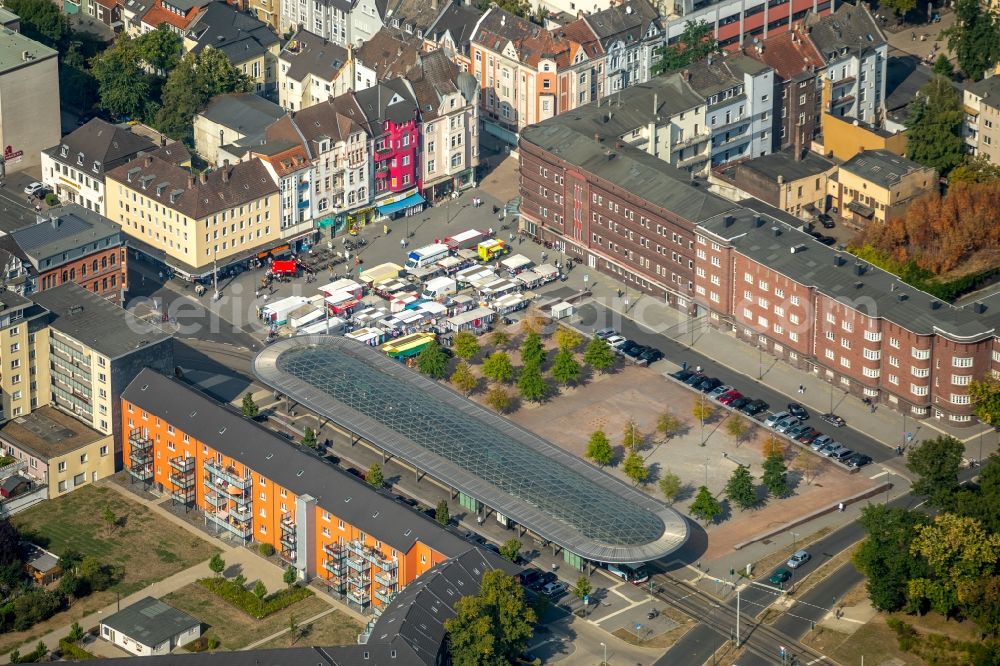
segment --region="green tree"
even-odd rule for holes
[[[70,632],[67,636],[67,638],[70,642],[75,643],[83,639],[85,633],[81,626],[78,622],[74,621],[71,626]]]
[[[384,483],[384,476],[380,464],[377,462],[373,462],[368,469],[365,477],[367,482],[374,488],[379,489],[383,487]]]
[[[974,407],[974,413],[979,420],[989,425],[1000,426],[1000,381],[991,377],[981,380],[972,380],[969,386],[969,394]]]
[[[645,442],[645,437],[635,421],[630,418],[624,424],[622,430],[622,444],[625,449],[632,452],[640,450],[643,446]]]
[[[254,401],[252,393],[248,392],[244,395],[242,403],[242,410],[243,416],[252,419],[256,419],[259,414],[259,407]]]
[[[962,136],[962,124],[964,116],[958,92],[947,78],[937,75],[919,91],[911,103],[906,124],[908,131],[906,156],[919,163],[937,170],[940,174],[945,175],[962,162],[964,154],[964,140]]]
[[[503,386],[495,385],[487,392],[484,398],[485,403],[499,413],[504,413],[510,408],[511,402],[511,398],[508,392]]]
[[[138,117],[142,112],[150,93],[150,80],[148,74],[142,69],[132,40],[126,35],[121,35],[113,46],[91,60],[91,72],[97,82],[101,106],[116,116]]]
[[[582,603],[593,591],[593,587],[588,577],[584,575],[578,577],[572,591],[573,593]]]
[[[664,442],[677,435],[684,423],[670,411],[668,410],[658,416],[656,429],[658,434],[662,436]]]
[[[577,383],[581,373],[581,368],[573,353],[569,347],[560,347],[558,351],[556,352],[551,370],[553,378],[562,385],[567,385]]]
[[[490,342],[494,348],[499,349],[504,347],[510,343],[511,337],[509,333],[502,329],[495,329],[490,335]]]
[[[974,184],[992,182],[1000,180],[1000,165],[992,163],[985,155],[967,156],[966,156],[961,164],[951,171],[948,177],[949,186],[961,183]],[[994,384],[996,380],[991,380]]]
[[[982,632],[990,636],[996,636],[1000,631],[1000,576],[992,575],[974,585],[964,585],[961,590],[963,597],[963,604],[968,615],[979,627]]]
[[[649,475],[649,469],[646,465],[642,456],[634,451],[628,454],[623,462],[623,471],[628,478],[632,480],[635,485],[646,482]]]
[[[694,399],[692,413],[695,419],[699,422],[701,431],[700,442],[701,446],[705,445],[704,427],[706,422],[710,420],[715,414],[715,408],[704,395],[700,395]]]
[[[501,556],[510,561],[515,563],[519,560],[522,544],[517,538],[512,538],[501,544],[499,550]]]
[[[253,588],[252,592],[259,602],[263,602],[263,600],[267,595],[267,589],[265,585],[262,581],[258,580]]]
[[[594,337],[588,344],[584,352],[583,358],[584,362],[599,372],[605,372],[614,366],[617,359],[614,352],[604,339]]]
[[[713,26],[705,21],[694,22],[687,21],[683,32],[676,43],[661,47],[655,54],[661,59],[652,66],[653,74],[662,74],[676,72],[695,62],[699,61],[718,50],[718,43],[713,34]]]
[[[943,513],[934,517],[933,523],[920,525],[915,529],[917,533],[910,546],[911,555],[923,557],[927,562],[931,575],[910,580],[908,590],[910,598],[926,600],[934,610],[947,616],[960,608],[969,596],[969,590],[978,587],[986,578],[995,573],[1000,557],[1000,534],[989,534],[976,519]]]
[[[450,513],[448,505],[445,500],[440,500],[436,506],[435,515],[435,520],[442,525],[447,525],[450,521]]]
[[[193,139],[192,128],[193,116],[213,97],[220,94],[251,91],[252,87],[250,79],[236,68],[224,53],[216,49],[206,48],[198,52],[185,54],[168,75],[161,98],[161,106],[155,120],[158,129],[175,139],[191,143]]]
[[[908,13],[916,8],[917,4],[916,0],[880,0],[879,8],[892,9],[896,17],[904,16]]]
[[[947,56],[942,52],[934,62],[933,70],[934,74],[950,78],[953,74],[953,67]]]
[[[706,486],[701,486],[698,491],[694,501],[690,507],[690,510],[693,516],[707,523],[716,520],[722,513],[722,508],[721,504],[711,493]]]
[[[467,361],[471,361],[480,351],[480,346],[477,337],[472,333],[468,331],[460,331],[454,335],[452,342],[455,354],[460,358]]]
[[[469,363],[464,360],[458,363],[450,378],[450,381],[454,387],[463,393],[468,396],[475,390],[478,385],[479,380],[472,372]]]
[[[490,8],[494,4],[504,11],[514,15],[526,18],[530,17],[531,13],[531,5],[524,0],[477,0],[477,7],[484,12]]]
[[[482,366],[482,372],[484,376],[497,382],[509,382],[513,379],[514,373],[514,369],[510,357],[507,353],[501,351],[497,351],[486,358]]]
[[[183,53],[181,37],[176,33],[165,23],[161,23],[156,29],[143,34],[135,39],[135,48],[137,56],[158,74],[163,75],[176,67]]]
[[[303,433],[303,437],[301,441],[302,445],[312,449],[316,449],[318,445],[315,431],[310,426],[306,426]]]
[[[219,553],[215,553],[209,560],[209,569],[217,576],[221,575],[226,567],[226,563]]]
[[[518,389],[521,397],[527,400],[535,402],[541,402],[545,397],[548,391],[548,386],[542,377],[539,367],[536,363],[532,362],[523,367],[518,378]]]
[[[665,499],[672,504],[680,493],[682,486],[682,482],[679,476],[668,469],[662,475],[658,482],[658,486]]]
[[[60,6],[46,0],[4,0],[4,7],[20,17],[20,32],[31,39],[38,41],[50,47],[57,48],[62,45],[71,31],[68,17],[60,12]]]
[[[456,665],[479,666],[506,666],[514,661],[524,650],[533,632],[536,615],[525,599],[523,587],[502,570],[491,570],[484,573],[479,595],[461,597],[455,605],[455,616],[445,621],[451,659]]]
[[[762,480],[770,495],[777,498],[783,497],[788,494],[789,490],[787,480],[787,468],[785,462],[784,457],[781,453],[775,452],[767,456],[763,465],[763,475]]]
[[[560,326],[554,334],[555,341],[560,349],[575,350],[582,343],[583,339],[580,333],[575,330],[565,326]]]
[[[434,379],[443,379],[447,374],[448,358],[444,352],[436,341],[433,341],[420,351],[416,358],[416,364],[419,371]]]
[[[943,33],[947,37],[949,50],[955,54],[959,68],[971,79],[978,80],[1000,60],[1000,25],[995,15],[977,0],[957,0],[954,5],[955,21],[954,26]]]
[[[908,454],[906,464],[908,469],[918,477],[911,487],[913,493],[926,498],[929,504],[938,508],[948,508],[952,506],[955,493],[958,488],[958,477],[962,464],[964,445],[958,440],[945,434],[936,438],[923,441]]]
[[[725,488],[725,495],[729,500],[740,508],[745,510],[756,506],[758,501],[755,487],[753,477],[745,466],[739,465],[734,470]]]
[[[961,515],[976,518],[990,533],[1000,533],[1000,513],[997,509],[1000,505],[1000,456],[994,454],[981,464],[978,476],[978,484],[974,492],[960,493],[956,502],[957,512]]]
[[[611,463],[614,457],[614,452],[604,431],[599,429],[592,433],[589,440],[586,452],[586,457],[601,467],[603,467]]]
[[[734,439],[737,446],[741,443],[743,439],[750,432],[750,424],[743,418],[735,414],[726,420],[726,430]]]
[[[879,504],[868,504],[862,511],[859,521],[864,528],[867,536],[858,546],[852,559],[859,571],[866,576],[867,591],[874,607],[881,611],[891,612],[903,609],[907,603],[907,587],[910,579],[925,576],[926,566],[924,559],[910,555],[910,547],[917,534],[917,527],[928,521],[927,516],[921,512],[902,508],[892,508]]]
[[[530,365],[535,365],[539,367],[545,362],[546,354],[541,338],[538,332],[531,330],[526,335],[520,347],[521,357],[521,361],[526,367]]]
[[[106,523],[108,534],[110,536],[117,521],[117,517],[112,509],[110,505],[106,504],[102,510],[102,520]]]
[[[294,566],[289,565],[283,573],[283,582],[289,587],[293,586],[297,579],[297,572]]]

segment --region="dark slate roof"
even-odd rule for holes
[[[422,50],[423,40],[415,35],[390,27],[384,27],[353,52],[355,58],[376,73],[376,80],[383,81],[402,76],[414,65]]]
[[[406,77],[410,84],[421,111],[421,118],[424,123],[438,117],[438,111],[444,96],[459,92],[456,81],[460,71],[457,65],[449,59],[446,53],[441,49],[419,56],[417,65],[408,72]]]
[[[383,127],[385,120],[390,120],[396,124],[401,124],[413,119],[419,110],[417,103],[407,82],[402,79],[394,79],[389,81],[385,81],[367,89],[354,93],[354,97],[357,103],[365,117],[369,134],[376,137],[384,133]]]
[[[861,54],[886,44],[886,38],[870,13],[862,7],[844,3],[840,5],[834,12],[825,16],[810,14],[806,19],[809,39],[813,42],[817,50],[827,63],[841,58],[841,52],[846,48],[851,54]]]
[[[376,492],[367,484],[299,449],[263,426],[247,419],[234,409],[219,403],[186,384],[144,368],[123,392],[122,397],[140,408],[161,418],[227,456],[238,460],[256,472],[299,495],[311,495],[319,506],[402,553],[407,553],[418,540],[448,557],[453,557],[469,548],[469,543],[409,508]]]
[[[444,621],[455,616],[454,605],[460,597],[479,594],[483,574],[499,567],[510,575],[522,569],[503,559],[495,557],[488,559],[485,552],[471,548],[459,556],[437,565],[403,589],[378,619],[372,629],[369,642],[375,644],[388,644],[394,648],[409,647],[427,664],[435,664],[445,641]]]
[[[688,83],[693,90],[705,98],[744,83],[744,74],[755,75],[770,69],[767,65],[742,54],[738,53],[733,55],[724,56],[714,55],[689,65],[685,70],[689,75]]]
[[[172,654],[153,657],[129,657],[128,666],[362,666],[430,666],[404,645],[404,650],[383,645],[350,645],[331,647],[307,647],[279,649]]]
[[[209,120],[222,126],[237,130],[244,135],[256,134],[262,132],[265,128],[284,114],[284,110],[278,105],[254,93],[235,93],[214,96],[199,114]]]
[[[994,108],[1000,106],[1000,76],[993,76],[977,82],[968,83],[965,87],[971,92],[983,99],[988,105]]]
[[[134,157],[141,151],[149,151],[155,148],[155,144],[147,138],[95,117],[84,125],[63,137],[60,143],[43,151],[57,161],[81,170],[88,175],[98,178],[103,178],[105,172]],[[82,153],[82,165],[79,158]]]
[[[271,46],[279,42],[279,38],[271,29],[269,25],[248,14],[242,12],[225,2],[212,2],[199,13],[187,32],[186,38],[197,42],[191,51],[195,53],[208,46],[225,53],[232,63],[237,64],[262,55]]]
[[[921,171],[928,168],[913,161],[885,150],[866,150],[859,153],[843,164],[840,168],[882,187],[889,188],[898,185],[903,177],[917,171]]]
[[[786,182],[819,174],[827,171],[835,167],[835,163],[813,152],[806,152],[801,160],[795,161],[792,150],[784,150],[741,162],[738,168],[747,169],[759,173],[772,181],[776,181],[780,175]]]
[[[606,49],[619,39],[627,46],[642,40],[646,35],[651,25],[658,23],[658,12],[648,0],[626,0],[626,1],[590,15],[583,18],[601,41],[602,46]],[[660,32],[660,25],[655,26]]]
[[[426,0],[390,0],[386,10],[384,20],[386,24],[402,29],[411,34],[425,34],[445,9],[437,3]]]
[[[665,117],[704,103],[704,99],[692,91],[679,75],[668,77],[659,77],[646,83],[629,88],[627,103],[604,101],[600,107],[592,103],[526,128],[521,133],[521,141],[533,144],[570,164],[594,174],[603,180],[642,197],[651,203],[691,221],[696,222],[733,208],[733,204],[690,182],[690,176],[658,158],[625,143],[617,149],[614,140],[650,122],[654,99],[657,105],[658,114]],[[601,142],[595,141],[595,135],[601,136]],[[611,120],[605,120],[610,112]]]
[[[299,30],[285,45],[279,57],[281,61],[288,63],[287,77],[302,82],[309,74],[327,81],[333,81],[348,58],[348,53],[345,48],[311,32],[304,30]]]
[[[448,3],[445,9],[428,29],[428,37],[439,43],[445,33],[450,34],[452,40],[460,53],[468,55],[471,37],[476,24],[482,16],[484,12],[473,5],[454,3]]]
[[[32,295],[32,299],[51,313],[49,325],[53,328],[106,356],[113,360],[129,354],[138,349],[160,343],[173,337],[155,325],[140,319],[114,303],[73,282],[69,282]]]
[[[84,208],[76,204],[68,204],[47,210],[47,217],[38,216],[38,222],[12,232],[11,236],[37,270],[50,270],[66,262],[79,259],[100,249],[121,245],[122,240],[120,227],[99,213]]]
[[[147,197],[194,219],[200,219],[218,212],[255,201],[277,192],[279,188],[259,160],[246,161],[231,166],[202,173],[205,177],[205,184],[198,178],[190,178],[193,174],[188,170],[153,154],[119,167],[109,172],[108,177],[138,190],[145,189]],[[228,181],[224,179],[224,174],[228,174]]]
[[[156,598],[149,596],[107,617],[101,623],[145,646],[154,647],[192,628],[200,625],[200,621],[188,614],[175,608]]]
[[[967,342],[986,338],[995,334],[1000,318],[1000,295],[984,300],[985,313],[975,313],[972,306],[957,307],[943,302],[900,281],[897,277],[878,268],[856,260],[852,255],[825,246],[800,229],[802,222],[759,201],[746,201],[738,208],[704,221],[699,225],[702,230],[731,243],[737,252],[829,297],[846,303],[874,317],[884,319],[919,335],[930,335],[936,332],[951,339]],[[754,221],[755,215],[760,215],[764,223],[758,227]],[[863,266],[863,274],[858,277],[856,269],[859,263]],[[834,260],[839,255],[845,260],[842,265],[836,264]],[[734,217],[728,227],[725,219],[727,215]]]

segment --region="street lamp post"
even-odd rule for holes
[[[758,342],[758,380],[762,380],[762,376],[763,372],[762,367],[762,355],[763,351]]]
[[[604,652],[604,656],[602,664],[602,666],[607,666],[607,647],[606,643],[602,642],[600,644],[602,647]]]

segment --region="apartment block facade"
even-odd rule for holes
[[[4,175],[39,166],[42,151],[60,141],[61,129],[59,110],[58,55],[55,50],[5,27],[0,34],[0,153]]]
[[[1000,164],[1000,77],[995,76],[964,85],[963,98],[965,117],[963,130],[967,150],[970,154],[984,157],[994,164]]]
[[[938,178],[935,170],[885,150],[865,150],[839,166],[836,178],[829,181],[829,193],[842,218],[858,228],[863,228],[870,224],[884,224],[891,219],[903,216],[907,208],[920,196],[938,188]]]
[[[714,2],[703,0],[676,0],[672,11],[667,7],[666,26],[668,43],[675,43],[683,33],[687,23],[704,21],[712,26],[720,45],[725,49],[734,49],[752,44],[754,38],[765,39],[788,30],[790,25],[811,13],[819,15],[828,15],[840,5],[836,0],[769,0],[765,2],[758,0],[725,0]]]
[[[140,373],[122,395],[122,428],[128,432],[125,460],[132,479],[170,495],[171,499],[203,513],[207,524],[245,543],[270,543],[288,564],[295,567],[301,580],[322,579],[330,592],[357,609],[379,614],[401,589],[434,566],[468,549],[467,544],[403,505],[376,493],[369,486],[301,452],[289,443],[228,407],[173,379],[148,370]]]

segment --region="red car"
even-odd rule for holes
[[[741,393],[735,389],[726,393],[719,397],[718,401],[724,405],[728,405],[737,399],[743,397]]]

